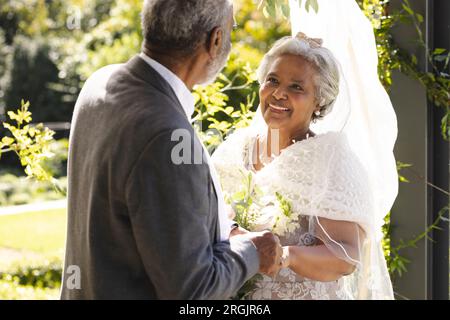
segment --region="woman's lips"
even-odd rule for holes
[[[269,108],[271,112],[277,113],[279,114],[289,112],[290,110],[291,109],[280,106],[269,103]]]

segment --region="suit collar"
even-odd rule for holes
[[[173,101],[178,111],[182,112],[183,115],[186,116],[184,109],[170,84],[155,70],[138,55],[136,55],[127,62],[125,66],[130,72],[142,80],[167,96]]]
[[[162,76],[170,85],[177,97],[185,112],[188,119],[190,120],[194,112],[195,106],[195,101],[193,96],[190,91],[185,84],[179,77],[166,67],[155,60],[151,58],[142,52],[139,56],[148,64]]]

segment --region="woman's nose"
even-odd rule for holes
[[[272,95],[276,100],[287,99],[287,95],[285,91],[281,88],[279,87],[272,92]]]

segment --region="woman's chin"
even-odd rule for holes
[[[284,121],[281,119],[277,119],[270,117],[272,118],[266,119],[265,120],[265,121],[267,125],[270,129],[275,129],[280,130],[286,127],[285,121]]]

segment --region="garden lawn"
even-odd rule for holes
[[[64,249],[66,229],[66,209],[51,210],[19,214],[14,215],[0,216],[0,248],[4,248],[27,251],[31,251],[35,253],[48,254],[54,254],[60,252]]]
[[[50,287],[34,287],[28,284],[20,285],[18,281],[25,279],[31,281],[34,277],[44,281],[49,275],[58,276],[61,272],[66,230],[66,209],[54,209],[42,211],[12,215],[0,216],[0,300],[9,299],[29,300],[58,299],[59,295],[59,287],[54,284]],[[50,261],[55,261],[56,265],[51,265],[49,270]]]

